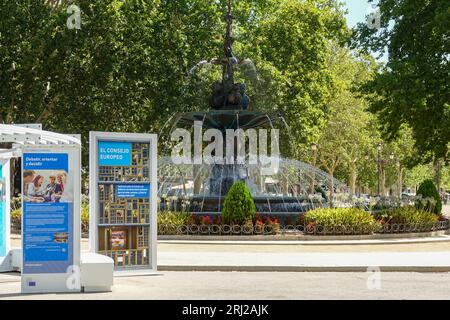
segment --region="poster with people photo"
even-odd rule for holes
[[[63,170],[25,170],[23,173],[23,198],[25,202],[44,203],[73,202],[72,193],[69,189],[70,184],[67,183],[69,178],[67,172]]]

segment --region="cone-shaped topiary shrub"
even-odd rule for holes
[[[428,210],[426,211],[431,211],[437,214],[440,214],[442,209],[442,205],[440,197],[436,187],[431,179],[427,179],[422,182],[418,188],[417,195],[421,195],[422,199],[418,201],[417,206],[421,209]],[[427,201],[426,198],[433,198],[435,201]]]
[[[256,210],[255,206],[254,201],[246,184],[242,181],[238,181],[233,184],[225,198],[223,207],[222,212],[222,219],[223,223],[228,224],[243,224],[249,220],[254,221],[256,216]]]

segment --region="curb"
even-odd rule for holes
[[[158,236],[158,243],[177,244],[249,244],[281,244],[323,245],[324,244],[330,245],[369,244],[389,244],[412,243],[445,242],[450,240],[449,229],[440,231],[419,233],[397,234],[383,234],[354,236],[350,235],[334,236],[282,235],[268,236],[198,236],[194,235],[178,236]]]
[[[158,265],[158,271],[178,271],[201,272],[368,272],[368,268],[375,268],[382,272],[424,272],[437,273],[450,272],[450,266],[390,266],[311,266],[207,266],[187,265],[183,266],[177,265]]]

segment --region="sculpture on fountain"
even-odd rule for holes
[[[210,107],[216,110],[247,110],[250,102],[249,96],[245,94],[246,86],[242,83],[234,83],[234,68],[241,63],[233,54],[233,44],[235,39],[232,34],[233,27],[232,0],[228,0],[228,11],[225,16],[225,20],[227,25],[224,43],[224,57],[220,59],[214,59],[210,62],[215,65],[221,65],[223,69],[222,76],[222,81],[216,81],[213,85],[213,94],[210,100]]]

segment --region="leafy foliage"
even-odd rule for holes
[[[182,212],[162,211],[164,212],[158,212],[157,219],[158,226],[159,225],[168,225],[177,226],[175,227],[181,226],[188,225],[191,218],[190,214],[186,212]]]
[[[400,207],[392,209],[379,211],[376,215],[376,219],[383,223],[396,224],[417,224],[415,223],[426,224],[433,223],[439,220],[439,216],[430,212],[418,209],[413,206],[407,206],[405,207]]]
[[[423,181],[420,185],[418,189],[417,194],[422,196],[422,201],[425,201],[425,203],[419,203],[419,207],[425,210],[429,211],[433,210],[436,214],[440,214],[442,209],[442,203],[438,192],[436,187],[431,179]],[[434,203],[425,199],[430,198],[434,199]]]
[[[0,123],[42,123],[45,129],[66,133],[81,133],[86,147],[89,130],[143,132],[161,132],[159,145],[165,152],[170,137],[165,126],[177,112],[207,109],[211,80],[220,76],[220,69],[214,73],[203,71],[189,77],[189,70],[201,60],[208,60],[221,56],[224,25],[222,17],[225,10],[226,1],[192,0],[165,1],[141,0],[80,0],[75,3],[81,10],[81,30],[69,30],[66,26],[68,0],[54,6],[44,1],[3,1],[0,5],[0,30],[7,30],[0,33]],[[320,130],[327,110],[326,101],[333,87],[333,82],[324,62],[331,53],[328,46],[330,39],[343,43],[349,36],[342,11],[334,1],[258,0],[254,1],[239,1],[235,3],[236,33],[235,53],[241,58],[249,58],[255,62],[258,73],[257,79],[246,80],[254,109],[283,112],[294,133],[294,145],[306,141]],[[237,72],[237,81],[247,78],[246,69]],[[83,152],[83,163],[87,164],[87,152]]]
[[[358,173],[364,161],[364,156],[373,150],[379,136],[376,129],[374,117],[366,111],[367,105],[365,98],[357,94],[354,89],[364,82],[371,78],[374,68],[374,60],[365,55],[358,55],[345,48],[341,48],[335,45],[333,50],[335,54],[328,60],[328,65],[335,80],[336,86],[328,105],[329,112],[326,124],[319,136],[318,145],[318,164],[327,171],[331,177],[336,173],[346,180],[348,179],[351,190],[354,194]],[[329,190],[334,186],[330,185]]]
[[[385,137],[392,140],[397,136],[402,124],[408,124],[412,129],[415,145],[419,152],[416,161],[427,162],[434,158],[446,158],[449,154],[450,131],[448,127],[450,122],[450,92],[449,88],[450,76],[448,58],[450,48],[448,39],[450,34],[450,13],[447,0],[416,1],[410,0],[380,0],[381,30],[369,29],[365,24],[359,24],[356,34],[356,40],[355,45],[361,45],[367,49],[380,53],[387,47],[389,56],[387,64],[373,80],[369,81],[365,87],[365,92],[374,93],[371,100],[371,110],[378,115],[383,126]]]
[[[327,228],[332,228],[338,226],[343,226],[353,228],[360,228],[369,231],[369,230],[374,231],[377,229],[377,223],[371,213],[357,208],[331,208],[326,209],[316,209],[307,212],[304,217],[305,224],[309,224],[311,223]]]
[[[82,226],[86,229],[88,229],[89,225],[89,202],[87,201],[82,201],[81,206],[81,222]]]
[[[249,190],[246,184],[242,181],[238,181],[233,184],[225,198],[222,211],[222,221],[226,224],[243,224],[249,220],[254,221],[256,216],[256,210],[254,202]]]

